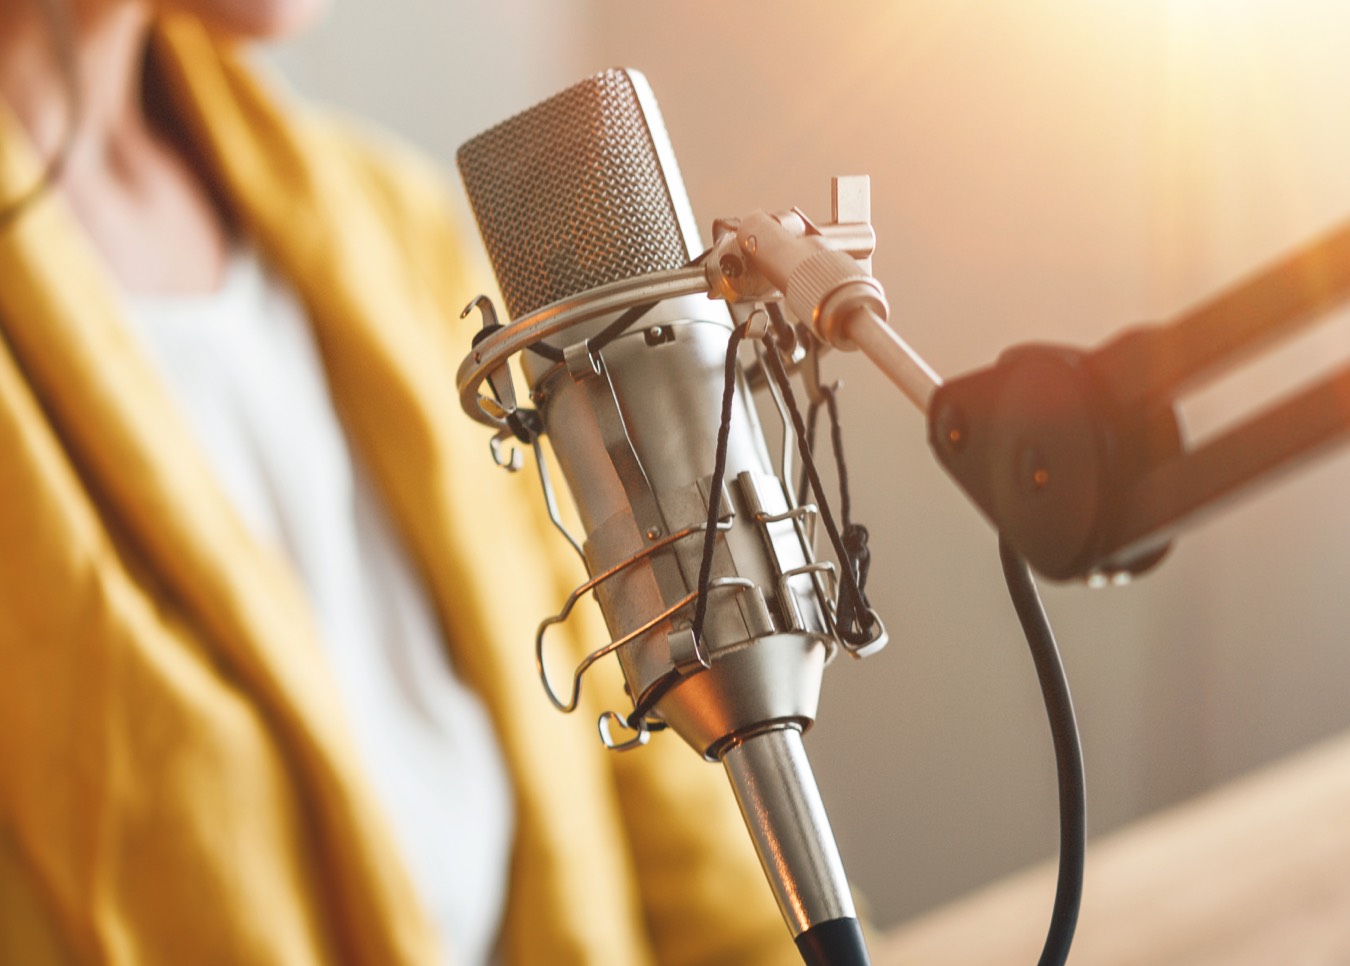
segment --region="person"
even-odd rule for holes
[[[241,47],[303,26],[323,0],[5,0],[0,5],[0,792],[0,961],[8,963],[771,963],[797,959],[721,773],[672,739],[625,756],[606,752],[583,722],[555,717],[528,657],[534,627],[583,576],[565,567],[531,485],[491,467],[482,431],[459,413],[452,375],[470,334],[448,322],[482,286],[473,245],[465,241],[438,172],[401,146],[276,93],[245,62]],[[583,714],[622,699],[612,682],[584,693]]]

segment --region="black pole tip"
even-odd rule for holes
[[[806,966],[870,966],[870,960],[859,921],[855,918],[850,917],[825,921],[816,924],[797,936],[795,942]]]

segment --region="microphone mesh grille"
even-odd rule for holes
[[[548,304],[610,282],[682,266],[690,259],[670,192],[684,190],[677,171],[663,171],[649,125],[661,126],[660,117],[646,115],[627,71],[609,70],[582,82],[509,119],[463,144],[457,153],[457,164],[511,318],[518,318]]]

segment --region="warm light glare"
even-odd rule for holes
[[[1350,82],[1339,40],[1350,30],[1350,9],[1338,4],[1237,2],[1213,0],[1172,0],[1164,4],[1166,40],[1160,120],[1154,232],[1161,293],[1174,302],[1229,283],[1343,220],[1350,193],[1342,188],[1344,161],[1350,154],[1343,91]],[[1192,442],[1209,437],[1344,364],[1350,331],[1343,312],[1338,320],[1327,320],[1183,400],[1182,415]]]

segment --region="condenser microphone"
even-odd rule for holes
[[[611,636],[559,690],[540,666],[549,695],[564,711],[574,707],[584,667],[603,654],[616,653],[636,709],[626,722],[640,734],[668,726],[708,760],[722,762],[783,915],[807,963],[867,963],[867,952],[832,833],[800,738],[815,716],[823,667],[838,648],[831,567],[812,551],[813,507],[799,505],[774,465],[744,384],[722,422],[723,393],[733,322],[724,303],[709,299],[688,266],[703,249],[658,107],[645,79],[635,71],[611,70],[590,78],[472,139],[459,149],[457,161],[512,323],[503,330],[493,317],[460,374],[490,372],[493,397],[477,396],[475,417],[526,438],[531,424],[546,432],[578,511],[589,580],[577,592],[595,592]],[[517,350],[535,411],[525,419],[502,359]],[[726,434],[724,473],[715,474],[720,426]],[[544,634],[564,613],[543,623],[536,651],[545,651]],[[712,540],[711,569],[704,571],[704,541]],[[608,739],[612,713],[600,723]]]

